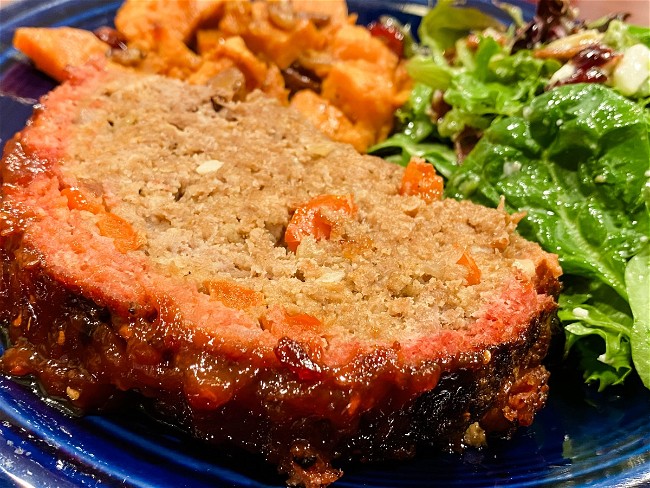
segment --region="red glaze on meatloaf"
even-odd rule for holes
[[[28,126],[6,145],[1,169],[0,252],[0,319],[10,343],[0,363],[5,375],[34,375],[50,395],[65,398],[80,409],[99,409],[120,391],[135,390],[155,403],[158,411],[199,438],[262,453],[270,463],[276,463],[292,485],[324,486],[341,476],[336,462],[349,459],[374,460],[411,457],[419,443],[434,444],[446,449],[481,444],[487,431],[506,435],[519,425],[529,425],[546,400],[548,373],[541,363],[548,349],[560,271],[556,258],[515,234],[518,217],[465,202],[429,200],[400,190],[404,169],[326,139],[293,112],[257,95],[242,103],[212,104],[212,88],[190,86],[165,78],[110,72],[100,65],[89,65],[44,98]]]

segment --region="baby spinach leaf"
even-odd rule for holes
[[[559,316],[565,325],[567,335],[566,350],[574,350],[579,354],[586,381],[599,382],[600,389],[623,382],[634,365],[646,386],[650,385],[650,299],[648,261],[650,148],[648,110],[603,85],[564,85],[535,98],[522,112],[521,116],[510,117],[494,122],[461,166],[456,168],[448,180],[445,194],[457,198],[470,198],[480,203],[496,206],[503,194],[508,208],[528,212],[518,227],[522,234],[540,243],[546,250],[557,253],[563,268],[565,288],[560,298]]]
[[[624,270],[628,259],[639,251],[648,232],[648,214],[643,197],[650,157],[650,146],[643,108],[601,85],[564,85],[536,98],[525,111],[526,117],[510,117],[494,123],[462,165],[451,177],[447,186],[447,195],[458,198],[471,198],[486,204],[496,205],[501,195],[505,195],[507,205],[513,210],[526,210],[527,216],[519,227],[524,235],[541,243],[544,248],[559,255],[565,273],[587,276],[601,280],[625,298]]]

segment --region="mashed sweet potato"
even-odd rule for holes
[[[114,67],[182,79],[194,84],[212,84],[220,73],[236,68],[245,77],[245,92],[260,90],[286,104],[290,104],[332,139],[352,144],[360,152],[386,137],[392,127],[394,110],[406,101],[409,89],[409,80],[402,66],[402,60],[381,40],[364,27],[355,24],[356,17],[348,14],[345,1],[316,2],[304,0],[263,2],[208,0],[126,0],[115,16],[115,30],[105,28],[95,34],[74,28],[19,28],[14,37],[14,46],[33,60],[37,67],[59,81],[69,78],[69,68],[81,65],[97,56],[107,56]]]

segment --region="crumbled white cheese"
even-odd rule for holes
[[[624,95],[628,96],[633,94],[650,92],[648,85],[650,82],[650,49],[642,44],[636,44],[624,50],[623,57],[619,62],[616,67],[613,74],[613,82],[615,87]]]

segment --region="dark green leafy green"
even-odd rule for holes
[[[529,51],[520,51],[514,55],[507,55],[494,39],[487,37],[481,40],[475,54],[473,70],[461,70],[456,73],[444,95],[444,99],[452,108],[439,123],[439,131],[442,136],[452,137],[460,132],[467,126],[483,131],[497,118],[520,114],[525,104],[535,96],[541,94],[551,75],[561,66],[555,61],[545,61],[534,58]]]
[[[650,28],[631,24],[628,24],[628,33],[640,42],[650,48]]]
[[[469,198],[487,205],[497,205],[503,194],[509,210],[526,210],[527,215],[518,228],[522,234],[540,243],[545,249],[558,254],[565,273],[566,288],[562,297],[560,317],[566,324],[569,349],[575,345],[583,357],[586,380],[600,382],[601,387],[622,382],[631,370],[631,351],[637,350],[640,358],[648,358],[648,320],[639,319],[640,310],[647,310],[648,273],[637,279],[626,278],[627,263],[637,263],[629,273],[648,263],[637,257],[647,245],[649,232],[648,194],[647,190],[650,155],[647,116],[642,107],[604,86],[592,84],[561,86],[534,99],[521,116],[506,118],[493,123],[464,162],[448,179],[446,195],[457,198]],[[588,278],[589,288],[586,293],[573,283],[582,281]],[[628,303],[630,289],[634,292],[636,307]],[[645,305],[639,296],[639,288],[645,291]],[[639,333],[633,334],[633,318]],[[642,366],[648,369],[648,362],[641,359]]]
[[[648,132],[642,108],[602,85],[582,84],[559,87],[535,99],[528,108],[526,117],[515,117],[499,121],[492,126],[448,183],[447,194],[457,198],[471,198],[495,206],[503,194],[511,209],[525,210],[528,215],[521,225],[521,230],[549,250],[559,255],[565,273],[584,275],[599,279],[625,298],[624,270],[627,260],[640,250],[648,230],[648,219],[643,197],[649,163]]]
[[[405,106],[398,110],[396,115],[402,126],[402,130],[386,140],[372,147],[373,152],[380,155],[389,155],[386,159],[405,166],[413,155],[421,157],[433,164],[443,176],[448,177],[456,167],[456,156],[453,150],[447,144],[436,142],[422,142],[434,134],[437,138],[437,128],[433,123],[429,115],[429,110],[433,93],[433,89],[425,84],[417,83],[412,90],[408,101]]]

